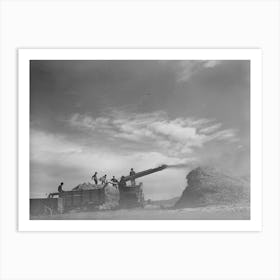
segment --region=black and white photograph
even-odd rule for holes
[[[30,220],[239,220],[250,220],[250,77],[251,65],[250,60],[132,60],[35,60],[29,60],[30,89]]]
[[[280,62],[280,1],[276,0],[219,0],[95,1],[65,0],[61,1],[1,0],[0,5],[0,155],[0,279],[11,280],[171,280],[280,280],[280,210],[280,172]]]

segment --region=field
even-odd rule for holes
[[[125,209],[101,211],[81,212],[74,212],[70,213],[60,214],[49,216],[34,216],[30,219],[38,220],[42,220],[46,219],[51,220],[250,220],[250,207],[241,205],[238,206],[213,206],[192,208],[176,209],[166,209],[152,208],[137,209]]]

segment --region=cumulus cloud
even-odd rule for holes
[[[179,118],[171,119],[165,112],[159,111],[151,113],[132,113],[121,111],[112,111],[99,118],[93,118],[88,115],[74,114],[69,120],[69,124],[75,128],[101,134],[114,140],[120,140],[127,141],[127,145],[131,144],[135,149],[139,148],[141,150],[145,149],[159,152],[170,156],[174,156],[178,158],[183,158],[193,152],[194,149],[202,147],[207,143],[213,141],[233,142],[238,141],[237,132],[232,129],[222,129],[222,124],[209,119]]]
[[[155,165],[159,165],[163,163],[177,164],[182,162],[182,160],[176,157],[169,156],[159,152],[154,151],[144,152],[125,153],[117,150],[113,151],[109,148],[94,145],[90,146],[84,145],[70,140],[63,135],[48,133],[32,129],[31,132],[31,161],[44,164],[54,164],[58,166],[73,167],[90,170],[92,166],[98,165],[99,169],[108,170],[112,169],[120,171],[129,167],[130,168],[132,161],[134,166],[141,167],[144,162],[149,162]]]

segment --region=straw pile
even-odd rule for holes
[[[250,192],[249,183],[239,178],[224,174],[217,170],[213,168],[205,167],[198,167],[190,172],[187,176],[187,186],[183,192],[175,207],[179,208],[198,207],[212,205],[221,205],[244,204],[250,204]]]

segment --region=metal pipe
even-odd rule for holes
[[[158,172],[168,167],[166,166],[168,165],[163,165],[159,166],[159,167],[146,170],[139,172],[138,171],[135,175],[131,176],[127,176],[122,179],[125,181],[134,180],[134,179],[148,175],[153,173]]]

